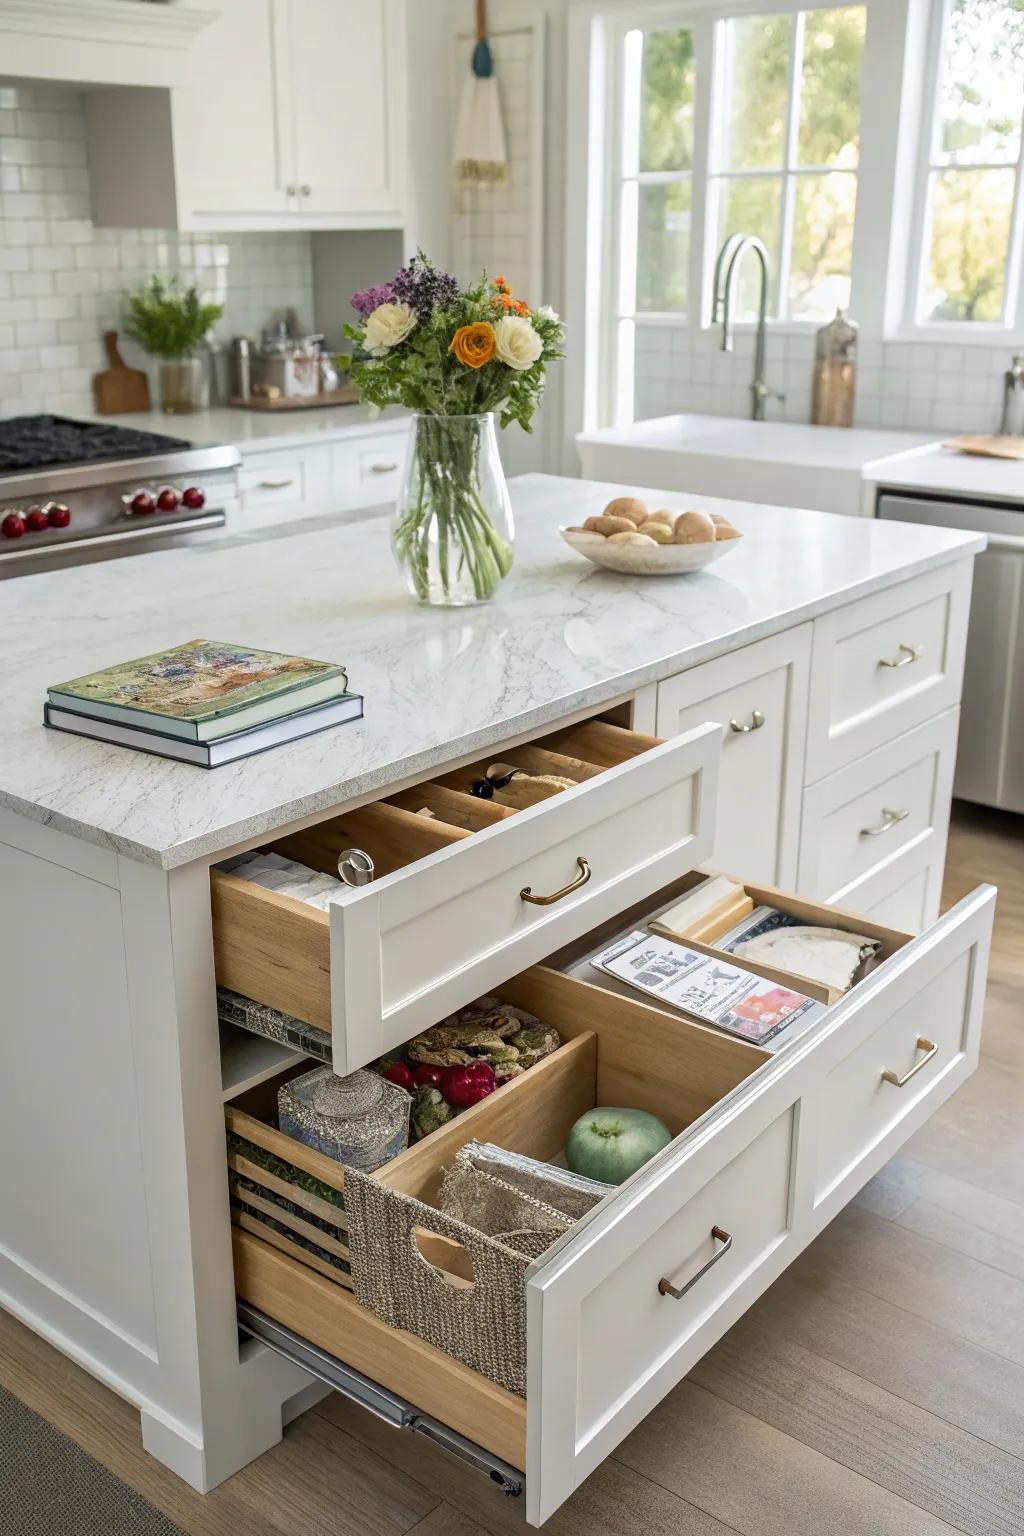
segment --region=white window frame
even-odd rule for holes
[[[574,341],[565,370],[566,430],[562,463],[569,473],[578,468],[574,432],[630,423],[632,419],[635,328],[650,326],[686,333],[688,347],[713,343],[710,320],[712,277],[717,248],[707,212],[712,158],[712,104],[717,21],[733,17],[814,9],[804,0],[569,0],[567,52],[574,65],[568,69],[565,233],[566,319]],[[618,126],[621,121],[621,42],[630,29],[678,27],[692,29],[697,73],[690,222],[705,238],[691,241],[688,313],[645,314],[620,323],[616,302],[622,286],[617,236]],[[862,112],[850,303],[865,338],[891,338],[901,324],[913,203],[900,189],[912,184],[921,109],[921,54],[933,0],[867,0],[862,105],[871,96],[870,111]],[[821,323],[812,320],[768,320],[772,335],[808,335]]]
[[[904,306],[901,320],[893,333],[894,339],[960,343],[971,345],[1013,344],[1024,337],[1024,137],[1023,130],[1018,153],[1001,321],[931,321],[921,318],[920,305],[927,281],[931,239],[929,188],[932,172],[946,167],[937,157],[939,126],[939,93],[943,63],[943,46],[950,0],[932,0],[927,34],[925,71],[923,80],[921,126],[916,148],[912,224],[906,248],[907,273],[903,293]],[[963,170],[1011,169],[1011,162],[989,163],[962,162]]]
[[[715,246],[718,242],[720,202],[725,184],[743,180],[768,180],[780,182],[780,256],[778,269],[771,274],[768,323],[777,331],[781,326],[794,333],[817,329],[829,316],[806,319],[790,316],[788,295],[796,186],[800,178],[833,174],[851,176],[856,184],[855,206],[859,203],[861,174],[860,150],[855,167],[801,164],[798,159],[799,112],[804,54],[805,15],[808,11],[843,6],[867,8],[864,0],[794,0],[794,4],[720,5],[714,22],[715,50],[711,90],[713,114],[712,141],[707,175],[708,195],[705,240]],[[728,21],[743,19],[744,12],[755,15],[791,14],[793,18],[787,77],[787,116],[779,166],[734,169],[727,164],[723,115],[729,96],[727,51],[721,44]],[[773,302],[780,312],[771,314]],[[851,294],[853,281],[851,254]]]

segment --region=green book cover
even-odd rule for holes
[[[347,691],[347,675],[344,666],[274,652],[207,640],[193,641],[51,687],[48,692],[51,703],[64,704],[95,717],[140,725],[158,733],[194,740],[212,740],[340,696]]]

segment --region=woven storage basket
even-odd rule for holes
[[[350,1169],[345,1176],[352,1285],[358,1302],[391,1326],[409,1331],[521,1397],[526,1395],[526,1303],[524,1275],[531,1262],[574,1225],[582,1211],[598,1201],[603,1192],[597,1185],[588,1202],[578,1195],[573,1215],[567,1214],[522,1188],[472,1166],[469,1147],[464,1147],[444,1179],[444,1201],[493,1227],[508,1222],[508,1231],[487,1231]],[[419,1251],[417,1230],[459,1243],[469,1255],[474,1277],[471,1282],[447,1278]]]

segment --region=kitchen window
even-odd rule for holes
[[[605,308],[602,318],[609,365],[609,417],[630,420],[637,333],[645,328],[700,328],[710,311],[710,274],[718,248],[729,233],[741,231],[760,235],[769,253],[769,318],[810,327],[849,303],[859,168],[861,70],[867,26],[864,3],[801,8],[787,0],[766,0],[763,15],[751,6],[698,5],[681,0],[678,5],[620,12],[610,28],[607,83]],[[752,264],[742,272],[734,313],[739,320],[754,316],[756,275]]]
[[[1021,313],[1021,203],[1022,117],[1024,113],[1024,5],[1021,0],[945,0],[937,5],[930,64],[929,137],[922,151],[918,191],[917,245],[912,249],[911,325],[931,330],[953,326],[966,335],[970,330],[1013,329]]]
[[[768,250],[771,282],[769,315],[779,320],[822,321],[849,304],[858,177],[861,72],[866,18],[863,4],[782,13],[736,16],[719,22],[708,224],[716,251],[730,233],[740,231],[758,235]],[[754,273],[747,269],[737,313],[752,316],[755,310]]]

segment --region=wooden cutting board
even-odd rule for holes
[[[1024,460],[1024,437],[1016,436],[976,435],[967,435],[950,440],[944,444],[946,448],[973,455],[1012,460]]]
[[[94,376],[94,394],[97,411],[102,414],[114,414],[149,411],[150,407],[150,397],[147,377],[144,371],[126,367],[119,351],[117,333],[112,331],[103,334],[110,367]]]

